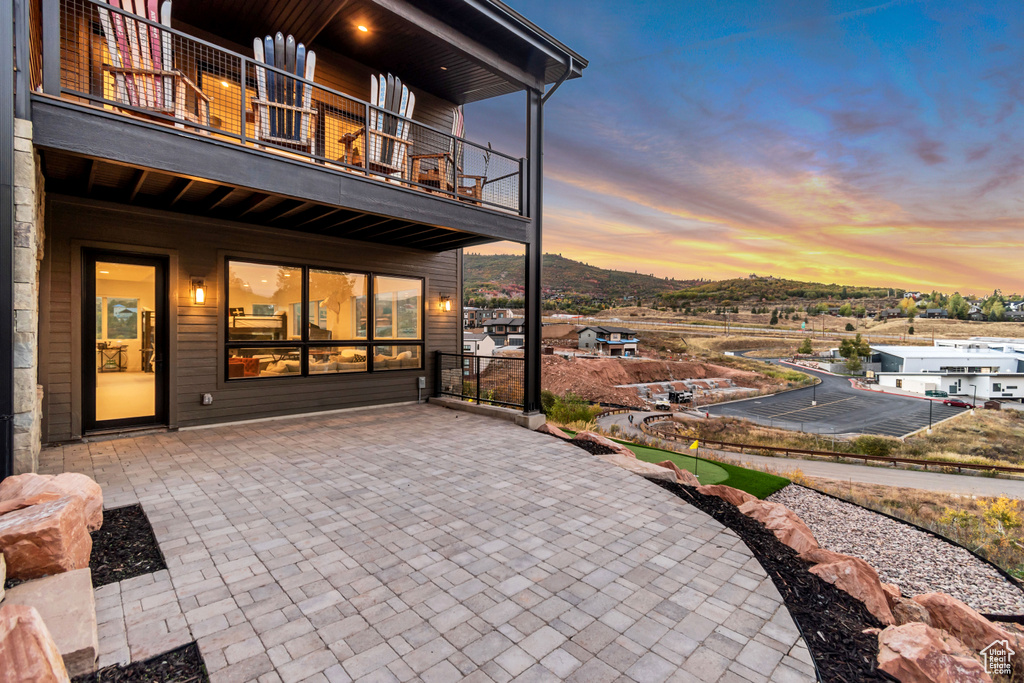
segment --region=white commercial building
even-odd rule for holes
[[[873,359],[881,365],[877,375],[879,384],[919,394],[938,391],[975,400],[1024,400],[1024,340],[1016,339],[975,338],[968,340],[936,340],[932,347],[882,345],[872,345]]]

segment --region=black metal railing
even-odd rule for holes
[[[484,404],[523,408],[524,404],[525,359],[520,357],[501,357],[446,353],[437,351],[437,364],[436,393],[440,396],[449,396]]]
[[[526,161],[482,146],[314,82],[287,72],[161,24],[158,17],[146,18],[96,0],[42,0],[43,91],[82,100],[112,111],[164,123],[190,133],[204,135],[314,163],[328,170],[355,174],[471,204],[522,214],[521,185]],[[59,83],[54,79],[51,59],[59,55]]]

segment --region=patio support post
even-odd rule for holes
[[[41,4],[42,18],[42,82],[44,94],[60,96],[61,92],[61,47],[60,24],[60,0],[42,0]]]
[[[14,460],[14,271],[14,198],[13,194],[14,172],[14,71],[10,68],[0,69],[0,480],[13,474]],[[13,2],[0,2],[0,54],[12,55],[14,51],[14,27]]]
[[[530,239],[525,246],[525,275],[524,414],[537,414],[541,404],[541,343],[542,311],[541,288],[542,240],[542,187],[543,107],[542,94],[539,90],[527,89],[527,133],[526,214],[531,220]]]

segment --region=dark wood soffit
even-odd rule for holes
[[[529,220],[520,217],[457,203],[427,194],[368,179],[352,174],[331,172],[307,163],[288,159],[204,137],[185,134],[159,125],[147,123],[36,95],[33,104],[34,139],[37,146],[135,169],[126,182],[132,192],[136,184],[152,181],[155,173],[202,182],[210,187],[229,186],[280,198],[413,222],[485,238],[490,241],[504,240],[522,243],[529,240]],[[177,197],[184,204],[182,186],[170,198]],[[195,178],[195,169],[203,169],[205,177]],[[139,175],[140,169],[149,172],[145,178]]]

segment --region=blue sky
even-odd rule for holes
[[[545,250],[604,266],[678,277],[728,278],[753,272],[811,280],[983,293],[998,287],[1006,293],[1024,291],[1024,16],[1021,2],[814,2],[613,2],[602,0],[512,0],[512,6],[591,60],[583,78],[565,83],[546,107]],[[518,155],[523,152],[524,97],[520,94],[467,106],[467,135]],[[480,251],[511,251],[506,244]]]

